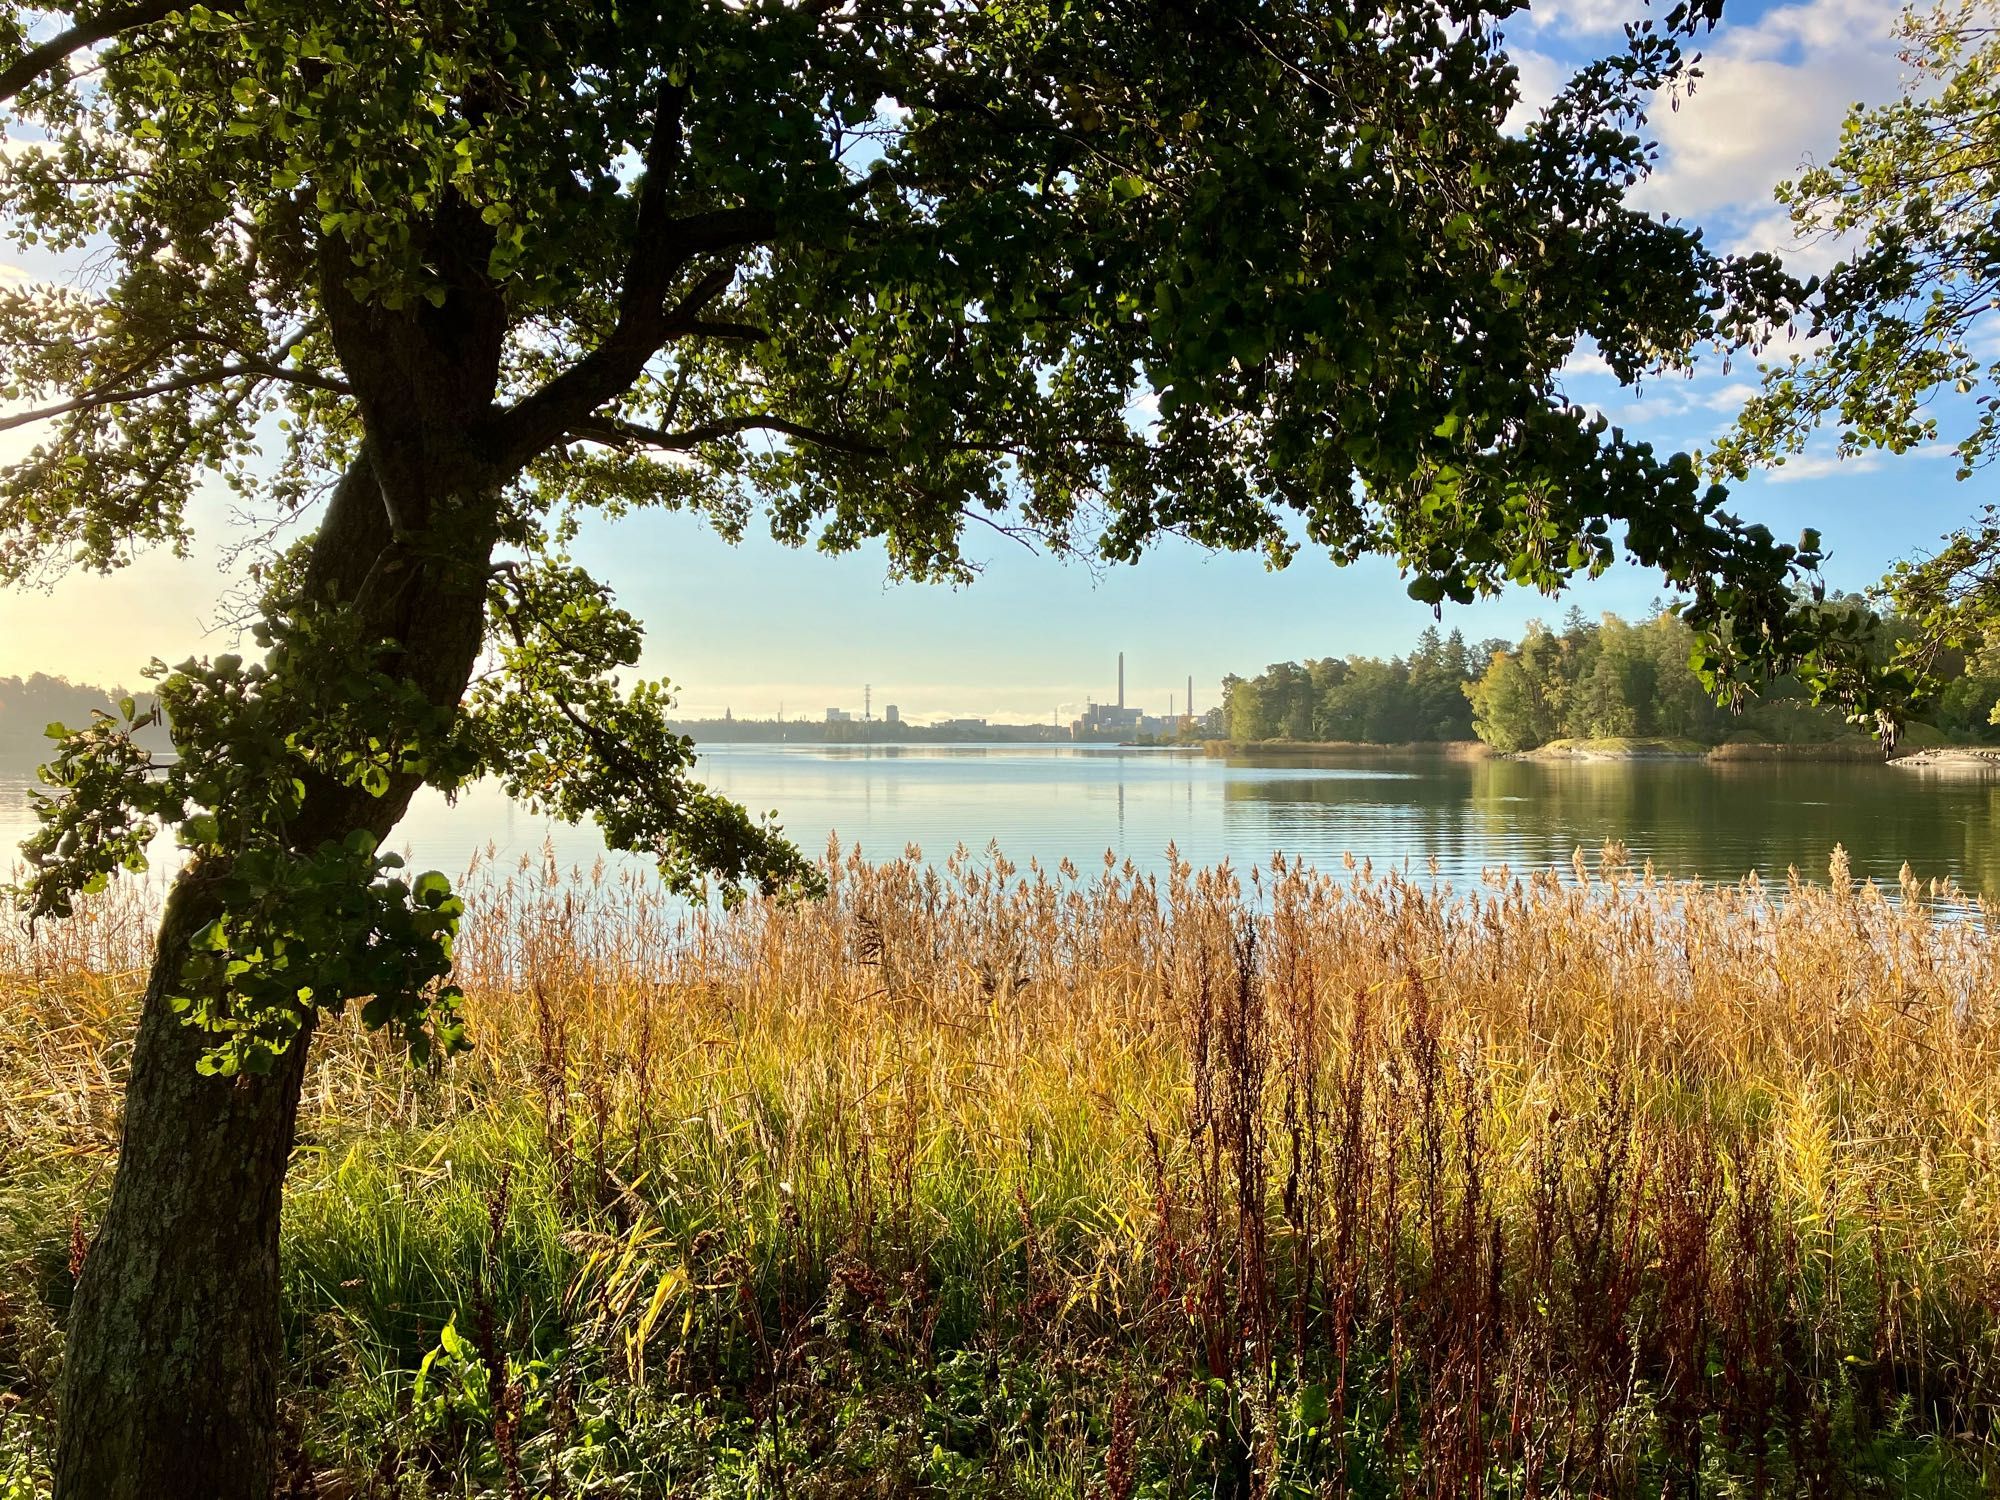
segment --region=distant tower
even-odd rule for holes
[[[1118,654],[1118,697],[1117,702],[1118,708],[1122,711],[1125,706],[1125,678],[1124,655],[1121,650]]]
[[[894,704],[888,704],[885,709],[885,721],[888,725],[895,726],[900,724],[900,714],[899,707]]]
[[[864,684],[864,722],[872,722],[872,685]]]
[[[1193,707],[1192,677],[1190,673],[1187,679],[1186,714],[1191,720],[1193,716]]]

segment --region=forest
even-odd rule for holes
[[[110,711],[123,691],[72,682],[67,678],[38,672],[25,676],[0,676],[0,752],[48,748],[45,730],[52,723],[74,728],[88,723],[93,711]]]
[[[1567,741],[1658,739],[1709,747],[1725,743],[1814,744],[1859,736],[1835,705],[1815,706],[1794,676],[1774,677],[1734,710],[1718,704],[1690,664],[1694,634],[1679,614],[1662,605],[1637,623],[1608,612],[1595,622],[1573,607],[1557,629],[1532,621],[1518,643],[1492,638],[1469,644],[1460,632],[1426,628],[1409,654],[1386,659],[1356,655],[1271,664],[1254,677],[1229,676],[1223,683],[1225,737],[1239,743],[1276,740],[1384,744],[1481,741],[1504,753],[1520,753]],[[1993,717],[2000,695],[2000,646],[1988,644],[1954,653],[1938,673],[1943,686],[1927,704],[1917,737],[1981,743],[2000,739]],[[1893,617],[1882,633],[1880,650],[1892,652],[1905,632]]]

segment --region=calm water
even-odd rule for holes
[[[1331,868],[1347,853],[1424,874],[1434,858],[1442,876],[1460,884],[1502,864],[1518,872],[1567,863],[1573,850],[1616,838],[1672,875],[1733,880],[1751,871],[1781,878],[1789,866],[1822,878],[1833,845],[1845,845],[1857,874],[1892,882],[1906,859],[1921,878],[1952,877],[1972,893],[2000,894],[2000,777],[1848,765],[1456,762],[1398,759],[1207,758],[1182,752],[1085,747],[709,747],[701,759],[708,782],[757,810],[776,809],[793,837],[814,853],[833,835],[881,859],[914,844],[939,861],[961,843],[977,853],[996,840],[1014,862],[1072,860],[1086,869],[1107,851],[1157,871],[1170,843],[1196,864],[1265,862],[1277,850]],[[552,845],[563,863],[589,863],[602,852],[594,831],[547,824],[485,789],[449,808],[433,797],[420,802],[396,838],[419,865],[457,872],[489,846],[510,859]],[[32,772],[19,762],[0,764],[0,868],[31,824],[25,805]]]

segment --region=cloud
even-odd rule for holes
[[[1714,391],[1708,392],[1694,398],[1694,404],[1711,411],[1734,411],[1759,392],[1759,386],[1737,380]]]
[[[1595,36],[1617,33],[1640,13],[1640,7],[1631,0],[1539,0],[1524,18],[1531,28],[1538,31],[1554,31],[1569,36]]]
[[[1851,476],[1877,472],[1883,467],[1887,456],[1877,450],[1843,458],[1836,454],[1811,454],[1792,457],[1766,475],[1771,484],[1786,484],[1837,476]],[[1955,450],[1944,444],[1929,444],[1899,456],[1905,459],[1931,459],[1952,456]]]
[[[1877,472],[1882,466],[1882,456],[1872,452],[1845,458],[1833,454],[1797,456],[1786,460],[1781,466],[1768,472],[1768,481],[1774,484],[1787,484],[1821,479],[1837,475],[1852,476]]]
[[[1655,98],[1649,123],[1663,147],[1662,167],[1633,193],[1634,206],[1697,218],[1730,207],[1767,206],[1775,183],[1793,176],[1805,160],[1826,155],[1838,142],[1841,122],[1853,102],[1884,102],[1896,94],[1901,76],[1893,29],[1899,10],[1897,0],[1808,0],[1772,10],[1748,26],[1721,28],[1702,58],[1695,90],[1674,109],[1671,98]]]
[[[1512,47],[1508,54],[1519,73],[1519,99],[1502,124],[1506,132],[1518,134],[1537,118],[1567,81],[1569,70],[1554,57],[1532,49]]]
[[[1767,212],[1758,215],[1736,234],[1729,247],[1732,253],[1745,255],[1766,252],[1776,254],[1794,274],[1823,275],[1851,254],[1857,242],[1852,235],[1820,236],[1804,240],[1798,238],[1787,210],[1774,206]]]

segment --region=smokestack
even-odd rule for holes
[[[1192,678],[1191,673],[1187,679],[1187,693],[1185,701],[1185,713],[1191,720],[1193,699],[1192,686]]]
[[[1122,711],[1125,706],[1125,684],[1124,655],[1121,650],[1118,654],[1118,708]]]

